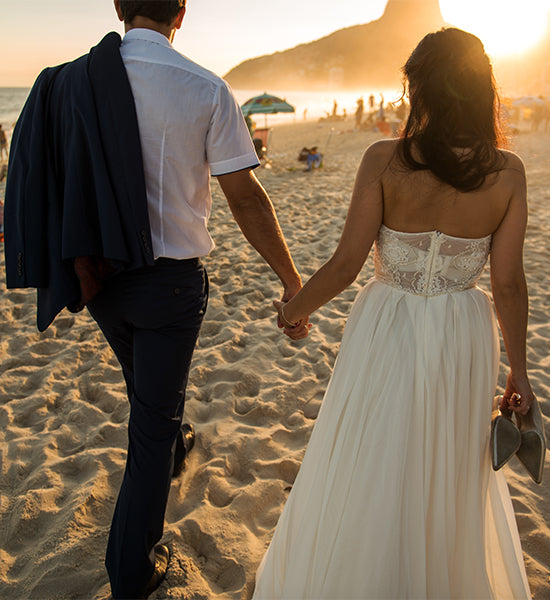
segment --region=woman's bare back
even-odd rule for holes
[[[479,238],[495,233],[505,215],[514,192],[524,186],[524,178],[521,160],[513,153],[502,150],[503,162],[502,170],[488,176],[486,182],[480,189],[470,192],[461,192],[436,178],[429,170],[414,171],[404,165],[399,156],[398,149],[399,140],[389,140],[377,143],[378,151],[386,155],[387,165],[381,177],[383,196],[383,222],[386,226],[399,231],[416,232],[437,230],[452,236],[468,238]]]

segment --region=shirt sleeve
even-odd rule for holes
[[[217,176],[248,168],[256,168],[260,164],[241,110],[229,86],[223,80],[217,90],[210,126],[207,134],[206,145],[207,159],[212,176]]]

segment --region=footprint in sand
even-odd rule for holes
[[[535,523],[531,514],[516,514],[516,520],[520,534],[522,535],[533,532],[537,529],[537,523]]]
[[[205,339],[217,335],[223,327],[223,323],[211,320],[204,322],[201,327],[200,334],[201,338]]]
[[[193,558],[198,564],[203,575],[213,591],[231,592],[242,589],[246,581],[244,568],[234,560],[223,556],[217,546],[215,538],[204,532],[196,521],[189,519],[183,523],[182,534],[194,554]]]
[[[51,357],[52,356],[61,353],[67,349],[66,342],[62,340],[56,339],[42,339],[31,346],[29,350],[34,354],[41,356]]]
[[[54,329],[56,337],[61,338],[70,332],[75,324],[75,317],[67,315],[63,315],[57,317],[52,325]]]
[[[257,397],[261,388],[261,378],[252,373],[243,373],[241,380],[236,383],[233,389],[234,395],[238,398],[248,397],[253,398]]]
[[[59,494],[59,490],[28,490],[25,494],[18,497],[13,502],[5,520],[6,543],[4,549],[9,553],[17,554],[30,545],[36,543],[36,539],[46,539],[50,528],[49,519],[44,516],[53,512],[51,508],[50,495]]]
[[[300,466],[300,462],[287,459],[283,459],[269,462],[261,461],[256,461],[254,464],[254,469],[258,477],[265,479],[270,479],[281,480],[293,485]]]
[[[82,451],[85,447],[84,440],[78,428],[69,427],[68,425],[64,424],[54,433],[54,439],[58,452],[61,457],[66,457],[74,455]]]
[[[219,508],[225,508],[231,504],[235,496],[235,491],[229,484],[225,478],[216,477],[212,477],[208,483],[207,492],[207,497],[211,504]]]
[[[234,399],[233,408],[234,412],[238,415],[243,416],[247,415],[250,411],[254,409],[256,405],[255,399],[247,398],[238,398],[238,397]]]
[[[223,358],[226,362],[231,363],[235,362],[240,359],[243,355],[244,349],[235,345],[231,342],[225,343],[221,350],[221,354]]]

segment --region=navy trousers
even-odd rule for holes
[[[208,281],[206,273],[199,259],[180,260],[158,259],[154,265],[119,274],[107,281],[104,288],[88,305],[89,311],[98,324],[121,364],[130,402],[127,463],[112,522],[106,554],[106,565],[114,598],[135,598],[141,596],[154,571],[154,546],[162,538],[165,513],[176,451],[181,455],[183,448],[181,428],[189,367],[208,299]]]

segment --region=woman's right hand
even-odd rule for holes
[[[511,370],[507,379],[506,388],[503,394],[503,402],[511,411],[516,412],[524,416],[528,413],[532,405],[535,400],[535,396],[531,388],[527,375],[519,376],[517,378]]]

